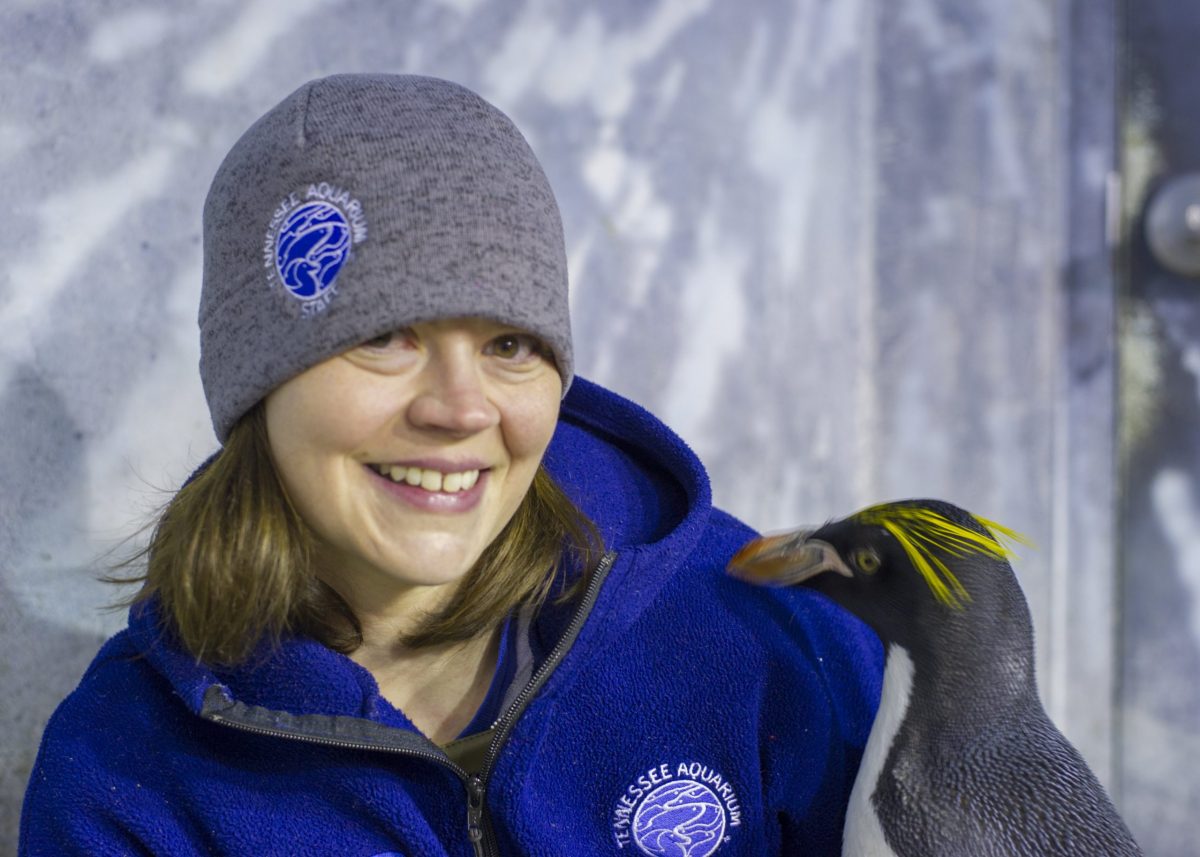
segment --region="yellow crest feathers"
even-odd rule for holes
[[[1014,554],[1006,542],[1015,542],[1028,545],[1029,541],[1022,535],[997,523],[974,515],[969,516],[984,529],[986,535],[955,522],[935,511],[921,506],[888,503],[870,507],[852,515],[852,520],[861,524],[882,526],[895,537],[938,600],[952,607],[961,608],[971,597],[959,580],[934,551],[940,551],[953,556],[965,556],[974,553],[1005,561]]]

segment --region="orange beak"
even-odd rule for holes
[[[783,534],[760,537],[749,542],[734,555],[727,567],[727,573],[736,578],[758,585],[786,586],[799,584],[819,574],[830,571],[852,578],[853,573],[832,545],[824,541],[810,538],[812,530],[799,530]]]

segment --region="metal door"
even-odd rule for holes
[[[1200,4],[1193,0],[1137,0],[1124,4],[1124,92],[1120,110],[1120,160],[1124,218],[1119,325],[1119,430],[1121,505],[1119,513],[1121,641],[1117,715],[1116,788],[1127,820],[1148,855],[1193,855],[1200,852],[1196,837],[1200,827],[1200,264],[1187,265],[1190,256],[1200,262],[1200,181],[1187,177],[1200,169]]]

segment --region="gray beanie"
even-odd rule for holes
[[[223,443],[237,420],[274,388],[313,365],[376,336],[420,321],[477,315],[533,332],[552,349],[566,391],[573,374],[565,250],[559,211],[549,183],[526,141],[505,114],[462,86],[429,77],[355,74],[326,77],[304,85],[252,125],[227,155],[214,178],[204,208],[204,269],[200,310],[201,376],[216,433]]]

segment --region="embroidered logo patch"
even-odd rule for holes
[[[698,762],[681,762],[673,767],[666,762],[648,770],[626,788],[613,810],[612,829],[618,847],[622,849],[632,843],[648,857],[710,857],[729,839],[727,832],[741,824],[740,804],[734,788],[721,774]]]
[[[367,226],[361,203],[344,189],[325,182],[309,184],[305,190],[293,192],[280,202],[271,219],[263,244],[263,260],[270,286],[283,288],[288,295],[302,302],[304,315],[314,315],[326,309],[337,293],[335,281],[350,254],[352,246],[366,239]]]

